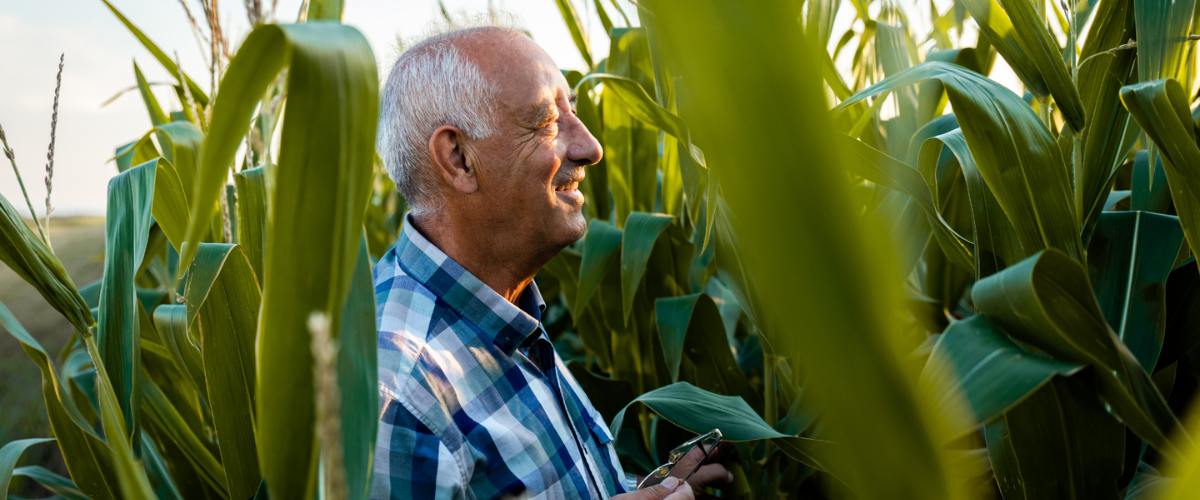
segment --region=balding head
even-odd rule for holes
[[[519,31],[509,27],[483,26],[455,30],[432,35],[409,48],[401,55],[390,72],[382,93],[381,116],[377,146],[381,158],[390,176],[406,199],[414,213],[437,211],[443,202],[436,192],[437,174],[430,164],[428,141],[434,130],[443,125],[455,126],[474,139],[486,138],[495,133],[500,94],[499,88],[476,61],[487,61],[491,58],[481,57],[489,47],[504,47],[525,36]]]

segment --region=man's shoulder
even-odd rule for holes
[[[437,434],[444,430],[449,416],[438,409],[438,401],[447,396],[444,392],[454,390],[453,381],[446,378],[447,364],[456,365],[461,361],[454,358],[464,351],[448,346],[459,345],[456,334],[445,319],[446,315],[453,315],[431,290],[406,272],[398,262],[394,247],[380,259],[373,270],[376,299],[376,322],[378,333],[378,360],[380,389],[384,398],[397,400]]]

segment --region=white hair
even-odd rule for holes
[[[484,139],[495,133],[499,88],[483,76],[477,65],[468,59],[458,46],[458,42],[497,30],[507,34],[520,32],[509,26],[496,25],[497,16],[493,14],[484,18],[451,21],[435,27],[432,32],[403,52],[390,71],[381,96],[377,149],[388,173],[415,214],[439,211],[443,202],[437,192],[439,175],[433,167],[429,144],[432,134],[438,127],[449,125],[458,128],[470,139]],[[464,29],[463,24],[476,24]]]

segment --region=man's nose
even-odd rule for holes
[[[574,115],[566,116],[570,122],[568,128],[568,140],[567,159],[582,166],[593,165],[599,162],[604,154],[598,141],[581,121]]]

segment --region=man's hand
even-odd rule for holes
[[[691,486],[686,482],[674,477],[668,477],[660,484],[647,488],[615,496],[609,500],[696,500]]]
[[[733,479],[732,474],[721,464],[736,455],[736,449],[729,442],[722,442],[717,448],[709,453],[706,460],[704,452],[698,447],[691,449],[673,468],[669,476],[682,479],[694,470],[701,461],[704,463],[687,481],[694,490],[703,492],[706,487],[716,487],[731,483]]]

